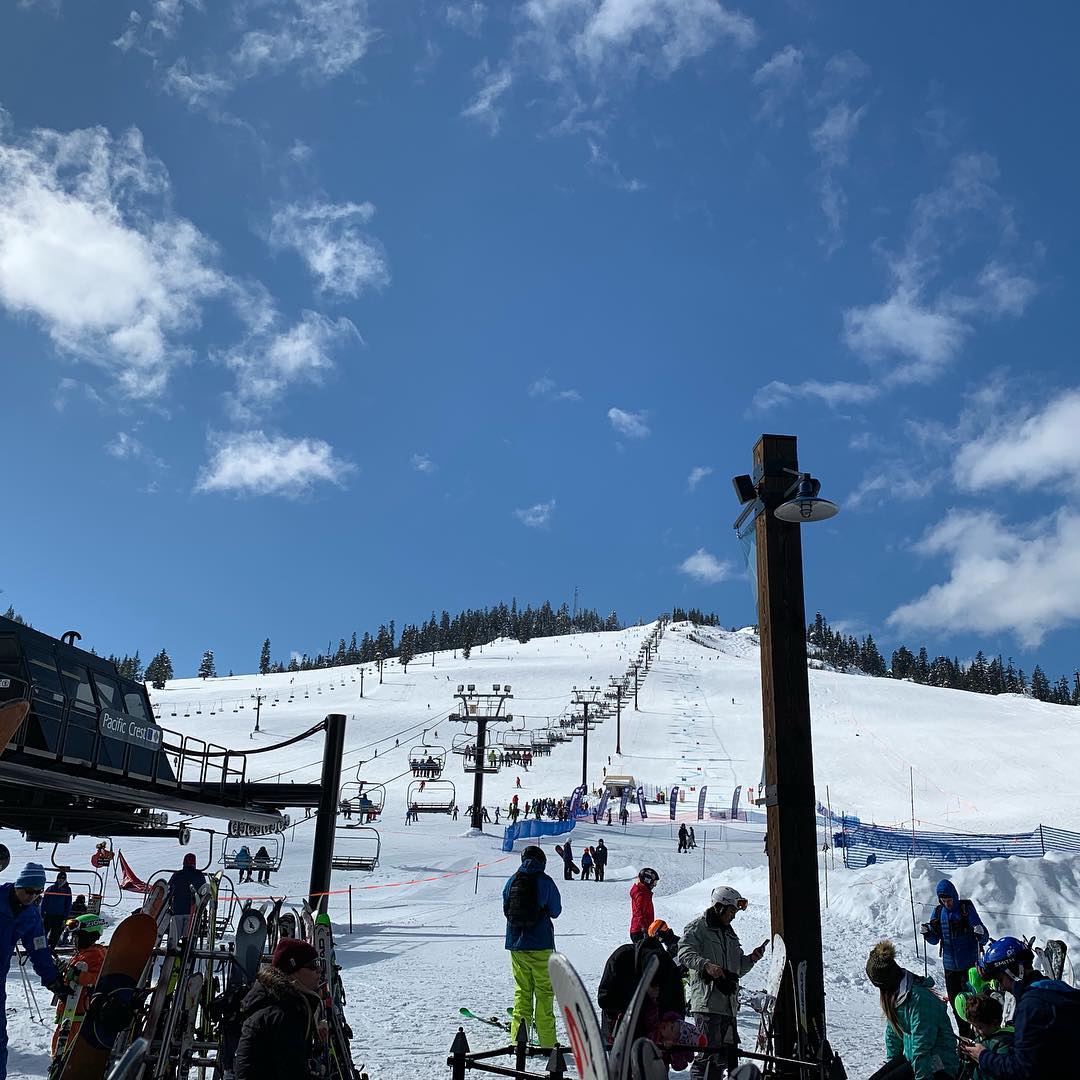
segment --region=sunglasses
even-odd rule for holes
[[[43,895],[44,890],[32,888],[16,887],[25,894],[32,896],[39,896]]]

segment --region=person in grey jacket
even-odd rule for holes
[[[738,1038],[736,1020],[738,1005],[738,981],[763,957],[767,941],[748,954],[744,953],[732,923],[737,913],[746,909],[748,902],[731,886],[719,886],[711,892],[711,905],[704,914],[685,926],[677,957],[689,971],[689,1007],[699,1031],[706,1037],[709,1046],[729,1048],[724,1052],[698,1054],[690,1071],[691,1080],[703,1080],[710,1060],[715,1061],[717,1069],[731,1070],[736,1066]]]

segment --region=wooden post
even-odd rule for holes
[[[775,1022],[777,1053],[788,1056],[796,1048],[798,1021],[790,988],[790,972],[806,961],[806,1012],[808,1033],[824,1032],[824,989],[816,840],[816,819],[806,643],[806,629],[800,525],[781,521],[773,514],[797,476],[784,470],[798,471],[797,445],[795,436],[762,435],[753,452],[754,479],[764,508],[755,523],[765,767],[767,827],[772,932],[783,936],[789,962],[777,1003]]]

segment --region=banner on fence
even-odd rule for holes
[[[700,788],[698,800],[697,815],[697,819],[700,821],[704,819],[705,801],[706,801],[707,785],[705,785]]]
[[[596,820],[602,819],[606,811],[610,796],[610,791],[605,789],[602,795],[596,811]]]
[[[642,821],[647,818],[647,814],[644,789],[640,784],[637,789],[637,801]]]
[[[678,798],[679,789],[679,785],[672,785],[669,798],[669,815],[671,820],[675,820],[676,816],[676,806]]]
[[[732,798],[731,813],[731,820],[737,820],[740,797],[742,788],[741,785],[735,787]]]
[[[619,815],[620,824],[622,824],[624,819],[627,815],[627,806],[630,795],[630,787],[624,787],[621,792],[620,798]]]
[[[568,815],[572,820],[580,810],[580,806],[586,790],[585,784],[575,787],[571,796]]]

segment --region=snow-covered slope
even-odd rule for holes
[[[625,669],[649,627],[531,642],[498,641],[465,660],[444,654],[386,668],[382,685],[368,672],[362,701],[355,669],[175,682],[154,697],[163,725],[232,747],[271,746],[334,711],[349,715],[345,776],[388,783],[380,866],[373,874],[334,873],[330,911],[336,923],[357,1048],[376,1078],[440,1078],[462,1004],[485,1014],[500,1011],[513,999],[498,894],[518,859],[500,852],[501,828],[473,838],[462,820],[425,816],[417,826],[404,824],[407,754],[424,732],[445,747],[461,726],[448,723],[456,683],[513,685],[513,712],[534,728],[564,710],[573,686],[602,685]],[[833,806],[882,823],[910,820],[909,769],[915,768],[916,817],[922,822],[980,831],[1033,828],[1038,822],[1080,828],[1080,811],[1073,798],[1080,741],[1072,710],[1020,699],[993,698],[813,670],[811,679],[818,795],[828,788]],[[760,779],[762,746],[757,644],[751,633],[718,631],[677,626],[668,629],[635,711],[631,702],[623,713],[623,756],[615,756],[615,720],[606,720],[590,737],[589,782],[595,786],[605,768],[663,786],[709,784],[709,805],[726,805],[736,784],[755,787]],[[642,864],[658,868],[657,912],[679,929],[706,906],[710,888],[722,880],[737,886],[752,902],[735,925],[748,949],[768,936],[768,884],[760,826],[701,823],[696,852],[679,856],[668,820],[657,816],[626,829],[579,825],[573,837],[575,851],[603,836],[611,851],[607,882],[566,882],[556,941],[594,987],[609,952],[626,937],[629,885]],[[893,935],[908,963],[916,967],[906,866],[898,862],[851,873],[829,866],[829,906],[823,910],[831,1034],[854,1076],[866,1075],[879,1057],[882,1022],[862,970],[866,952],[881,934]],[[994,937],[1011,931],[1063,937],[1077,950],[1080,858],[1050,857],[1042,860],[993,860],[956,874],[961,893],[974,897]],[[581,776],[581,743],[575,739],[525,771],[515,768],[485,779],[485,803],[506,805],[519,775],[521,800],[567,794]],[[13,1076],[43,1076],[47,1030],[29,1021],[17,972],[8,986]],[[249,775],[309,780],[319,776],[320,739],[250,759]],[[290,829],[284,866],[273,882],[274,894],[304,895],[310,866],[311,822]],[[161,840],[118,840],[136,871],[143,875],[180,862],[177,844]],[[911,870],[917,921],[926,919],[938,872],[918,861]],[[471,799],[471,783],[456,756],[447,767],[463,809]],[[81,838],[59,854],[74,866],[85,866],[94,844]],[[49,856],[8,834],[13,863]],[[482,1027],[467,1032],[474,1047],[498,1042]],[[264,694],[259,734],[252,734],[256,688]],[[195,834],[202,859],[212,858],[205,835]],[[246,884],[239,894],[259,897],[267,890]],[[745,982],[754,988],[765,976],[755,970]],[[132,905],[127,898],[112,911],[118,916]]]

